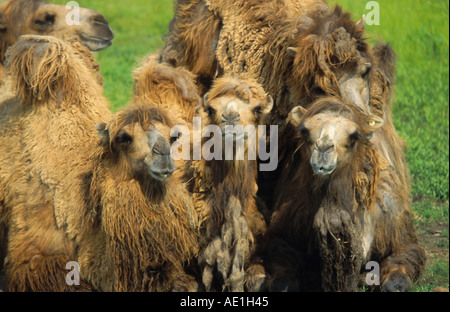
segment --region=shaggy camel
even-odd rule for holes
[[[186,67],[199,77],[198,85],[201,91],[207,89],[215,77],[223,73],[237,75],[244,72],[252,75],[274,99],[275,106],[271,114],[270,123],[279,126],[280,168],[288,165],[296,147],[289,144],[296,131],[286,121],[289,112],[300,103],[305,107],[317,98],[325,95],[340,96],[344,99],[359,106],[369,114],[373,113],[384,119],[384,127],[375,134],[374,143],[383,155],[395,169],[404,184],[409,186],[409,176],[403,150],[403,141],[394,130],[390,108],[390,96],[393,89],[395,65],[395,54],[388,45],[380,44],[370,49],[364,39],[364,19],[357,22],[352,21],[349,12],[343,12],[339,5],[333,10],[322,1],[301,1],[283,0],[273,1],[245,0],[220,1],[202,0],[191,1],[179,0],[176,5],[175,16],[172,20],[162,56],[166,62]],[[272,191],[279,172],[261,174],[260,193],[266,197],[270,206]]]
[[[91,64],[68,44],[51,36],[28,36],[23,36],[7,51],[5,67],[8,83],[2,86],[2,90],[11,86],[17,95],[6,99],[0,105],[0,137],[2,142],[0,149],[0,222],[8,226],[7,260],[5,264],[5,270],[7,281],[7,291],[39,291],[70,290],[65,280],[67,262],[75,259],[76,249],[73,243],[55,221],[65,210],[64,200],[59,202],[54,198],[59,185],[72,172],[87,172],[93,165],[89,155],[98,142],[95,124],[106,121],[110,118],[111,114]],[[89,53],[86,47],[77,44],[76,49],[85,49],[81,54]]]
[[[49,4],[42,0],[10,0],[0,7],[0,83],[2,80],[2,74],[3,70],[5,53],[8,47],[14,44],[21,35],[29,34],[44,35],[51,35],[61,39],[68,37],[75,37],[92,51],[96,51],[104,49],[111,45],[114,35],[106,19],[100,13],[84,8],[79,8],[80,18],[79,23],[67,24],[66,17],[70,14],[71,10],[67,9],[65,5],[59,5]]]
[[[252,289],[254,285],[244,284],[249,281],[256,284],[261,276],[247,276],[245,272],[249,264],[249,258],[254,247],[255,240],[265,232],[266,226],[263,214],[259,211],[256,200],[257,184],[257,161],[249,159],[249,144],[252,135],[245,132],[233,134],[226,131],[228,126],[256,126],[262,124],[265,117],[272,108],[272,100],[255,80],[245,77],[234,78],[224,77],[216,80],[209,93],[205,95],[203,107],[199,112],[202,122],[202,129],[209,125],[214,125],[220,132],[214,132],[214,139],[220,140],[221,151],[216,150],[217,146],[209,146],[204,138],[202,142],[203,150],[203,158],[192,162],[193,174],[193,189],[195,205],[200,217],[200,227],[201,235],[199,261],[202,272],[202,281],[207,291],[244,291],[245,287]],[[232,144],[234,157],[222,160],[228,152],[222,139]],[[240,161],[237,155],[241,150],[244,157]]]
[[[375,115],[367,115],[351,105],[343,104],[340,99],[331,97],[318,100],[307,110],[299,106],[292,111],[288,119],[298,130],[297,144],[299,153],[295,160],[297,164],[295,172],[283,171],[280,184],[276,191],[276,210],[269,228],[262,253],[268,276],[267,285],[270,290],[298,290],[353,291],[357,289],[360,276],[369,260],[380,264],[380,285],[382,291],[405,291],[419,277],[425,266],[425,252],[418,245],[406,188],[395,172],[381,156],[370,140],[375,132],[382,126],[383,120]]]
[[[106,291],[197,291],[197,283],[193,277],[185,273],[184,266],[196,256],[198,251],[198,241],[193,200],[175,167],[175,163],[171,157],[170,131],[174,124],[160,108],[143,105],[132,105],[116,114],[108,124],[103,123],[96,125],[101,141],[94,154],[94,170],[87,175],[81,175],[65,186],[60,195],[67,195],[72,208],[65,218],[69,236],[75,239],[78,250],[78,260],[81,270],[81,276],[99,290]],[[72,188],[79,189],[78,183],[87,194],[73,194]]]

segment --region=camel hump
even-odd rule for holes
[[[67,63],[71,49],[62,41],[52,36],[24,35],[7,51],[5,69],[6,67],[7,74],[11,75],[16,90],[22,101],[46,101],[52,98],[56,98],[57,93],[65,80],[70,80],[70,73],[67,69]]]

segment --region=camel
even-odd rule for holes
[[[83,8],[79,8],[79,23],[67,23],[67,16],[70,16],[71,10],[62,5],[49,4],[43,0],[9,0],[0,7],[0,83],[3,70],[5,53],[8,48],[16,42],[21,35],[31,34],[42,35],[51,35],[61,39],[69,37],[75,37],[92,51],[98,51],[111,46],[114,34],[104,16],[99,13],[89,9]]]
[[[193,200],[175,167],[175,163],[171,157],[170,130],[174,125],[166,113],[156,106],[134,104],[116,113],[109,123],[101,123],[96,126],[101,142],[94,152],[94,164],[93,171],[79,176],[61,192],[73,201],[71,213],[66,218],[69,236],[74,238],[79,249],[78,256],[82,277],[100,291],[197,291],[197,284],[195,278],[185,272],[185,266],[195,259],[198,249],[198,241]],[[87,193],[83,196],[71,195],[72,185],[82,184]],[[86,208],[77,210],[78,205]]]
[[[218,145],[210,146],[204,137],[202,142],[203,152],[203,159],[191,161],[193,174],[192,187],[196,207],[200,220],[200,231],[201,235],[199,259],[203,284],[207,291],[242,291],[255,287],[245,283],[250,281],[256,285],[262,276],[256,269],[254,276],[247,276],[246,270],[250,270],[249,259],[257,240],[266,230],[264,215],[259,209],[256,198],[257,186],[257,161],[249,159],[249,143],[252,135],[245,132],[227,133],[227,126],[255,126],[263,124],[264,119],[273,106],[272,100],[257,82],[247,77],[225,77],[216,79],[211,89],[204,97],[203,106],[198,112],[202,123],[203,135],[208,129],[213,132],[215,140],[220,141]],[[231,159],[227,159],[226,143],[222,140],[230,142],[233,148]],[[244,156],[240,161],[237,156],[240,150]],[[221,145],[223,150],[218,150]]]
[[[307,110],[300,106],[293,109],[287,119],[297,130],[296,143],[300,152],[294,160],[297,164],[295,172],[284,170],[276,191],[276,209],[267,233],[266,240],[261,246],[267,276],[267,288],[272,291],[291,290],[355,291],[360,281],[360,276],[368,262],[375,261],[380,265],[380,283],[377,288],[386,291],[404,291],[419,278],[425,267],[425,252],[418,244],[406,187],[371,141],[374,133],[382,127],[384,120],[374,114],[368,115],[353,104],[344,104],[340,98],[326,97],[313,102]]]
[[[68,239],[62,227],[56,222],[66,211],[66,203],[55,198],[60,185],[72,172],[87,172],[93,165],[89,155],[98,142],[95,124],[109,120],[111,116],[108,103],[102,94],[102,88],[87,57],[79,57],[91,52],[83,45],[77,45],[73,47],[68,43],[51,36],[24,35],[7,51],[5,65],[6,82],[1,88],[0,94],[14,92],[14,96],[9,96],[0,103],[0,135],[2,143],[0,150],[0,223],[7,225],[8,241],[5,269],[8,291],[51,291],[74,290],[65,283],[66,263],[75,259],[76,248],[72,241]],[[86,284],[82,283],[81,288],[91,288]]]

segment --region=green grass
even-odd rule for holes
[[[367,26],[368,40],[372,43],[382,40],[390,43],[398,55],[397,72],[397,83],[393,105],[393,117],[396,128],[407,143],[407,158],[411,173],[412,181],[413,208],[417,216],[416,225],[424,227],[437,222],[448,224],[449,210],[449,6],[448,0],[379,0],[380,8],[380,26]],[[163,47],[165,35],[168,31],[168,24],[173,14],[173,3],[169,0],[131,0],[125,1],[79,0],[80,6],[94,9],[102,13],[109,21],[116,35],[113,46],[96,54],[101,66],[101,72],[105,80],[105,96],[111,101],[111,108],[115,111],[127,104],[130,98],[132,87],[131,70],[135,68],[140,58]],[[440,281],[448,286],[448,258],[427,267],[427,285],[422,290],[429,290],[429,285],[433,285],[433,278],[439,276]],[[365,8],[367,1],[353,0],[336,0],[346,9],[353,13],[356,20],[370,11]],[[53,2],[64,4],[68,1],[58,0]]]
[[[449,283],[449,263],[444,259],[440,259],[436,261],[431,265],[427,266],[426,271],[424,275],[420,281],[415,285],[413,287],[412,291],[417,292],[428,292],[432,291],[436,287],[448,287]]]

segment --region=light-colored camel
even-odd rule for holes
[[[60,184],[72,172],[87,172],[93,164],[90,158],[91,152],[98,142],[95,124],[109,120],[111,113],[89,59],[80,57],[80,48],[83,53],[90,53],[85,46],[78,45],[74,48],[53,36],[22,36],[7,52],[5,65],[7,81],[2,87],[17,95],[3,100],[0,104],[0,135],[2,143],[0,150],[0,222],[8,226],[8,236],[7,259],[5,266],[7,281],[7,289],[19,291],[28,290],[70,290],[65,281],[66,263],[75,259],[76,247],[67,237],[57,220],[66,207],[64,201],[56,201],[54,197]],[[48,279],[49,274],[55,279]]]

